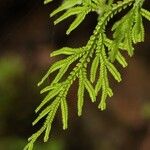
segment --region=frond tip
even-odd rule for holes
[[[70,88],[76,79],[78,81],[77,104],[78,116],[82,115],[85,98],[84,97],[86,90],[92,102],[96,102],[96,98],[100,100],[99,103],[98,108],[105,111],[107,104],[107,98],[113,96],[113,91],[110,85],[109,80],[110,73],[114,79],[118,82],[122,81],[121,75],[115,64],[116,61],[124,68],[128,65],[125,58],[121,52],[126,50],[129,56],[133,56],[134,52],[134,44],[144,41],[144,32],[143,17],[150,21],[150,12],[142,7],[145,0],[124,0],[115,2],[114,0],[64,0],[62,4],[56,9],[51,13],[51,17],[63,11],[65,11],[62,15],[55,20],[54,25],[66,19],[71,16],[75,16],[75,19],[65,34],[70,34],[74,30],[83,22],[87,14],[91,12],[96,12],[98,16],[98,21],[94,31],[86,45],[82,47],[76,48],[64,47],[51,53],[50,57],[61,55],[65,55],[65,58],[54,63],[49,69],[38,85],[39,86],[44,83],[48,77],[57,71],[57,74],[48,86],[47,86],[41,90],[40,94],[47,93],[41,104],[36,108],[35,112],[40,114],[38,116],[31,124],[36,125],[43,117],[45,120],[41,128],[28,139],[28,143],[24,149],[25,150],[33,150],[34,144],[41,134],[44,133],[43,141],[46,142],[49,140],[50,132],[57,113],[59,109],[61,110],[63,130],[68,129],[68,123],[69,109],[68,100],[67,96]],[[108,38],[105,31],[107,26],[107,24],[110,20],[112,18],[123,10],[129,7],[131,8],[120,20],[115,22],[112,28],[113,35],[111,39]],[[44,0],[44,5],[51,2],[54,0]],[[89,72],[88,67],[91,67]]]

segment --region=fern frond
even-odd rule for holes
[[[123,68],[127,67],[128,64],[127,63],[125,59],[119,51],[116,57],[116,60],[121,64]]]
[[[136,9],[135,16],[135,23],[132,30],[132,37],[134,44],[138,43],[139,42],[143,42],[144,40],[144,29],[143,25],[142,16],[139,9]]]
[[[47,86],[40,91],[40,94],[42,94],[49,91],[60,87],[62,85],[58,83],[57,84],[53,84],[49,86]]]
[[[50,105],[46,107],[38,116],[33,122],[32,125],[34,126],[35,125],[44,117],[51,111],[51,107],[53,106]]]
[[[51,110],[48,114],[46,118],[46,120],[44,124],[45,128],[46,127],[45,131],[44,142],[47,142],[49,138],[49,134],[51,129],[51,125],[53,121],[56,114],[58,108],[60,104],[60,98],[56,98],[51,105]]]
[[[62,98],[61,101],[61,106],[62,116],[63,128],[64,130],[68,128],[68,109],[67,102],[65,98]]]
[[[55,25],[69,17],[73,15],[76,15],[82,12],[83,10],[83,8],[79,6],[77,7],[73,7],[75,8],[70,9],[67,11],[60,17],[56,20],[54,22]]]
[[[99,62],[99,58],[100,57],[96,56],[93,61],[91,68],[90,77],[90,81],[93,83],[95,81],[97,69],[98,69]]]
[[[79,24],[83,21],[85,17],[88,12],[89,11],[84,10],[86,11],[82,11],[82,13],[79,13],[76,18],[70,26],[66,33],[66,34],[70,34],[72,30],[73,31],[78,25],[79,27]]]
[[[47,94],[41,104],[36,108],[35,112],[40,114],[33,123],[33,125],[37,124],[43,117],[45,120],[42,127],[28,139],[29,142],[23,150],[32,150],[34,143],[41,134],[45,132],[44,138],[44,142],[48,141],[53,121],[59,108],[61,109],[62,117],[62,122],[64,130],[68,128],[68,110],[67,95],[70,88],[76,79],[79,81],[77,96],[78,100],[77,99],[78,116],[81,116],[83,108],[84,102],[84,94],[86,89],[92,102],[95,102],[97,97],[101,94],[100,98],[98,108],[102,110],[106,110],[106,102],[107,98],[113,96],[113,91],[108,80],[110,73],[118,83],[121,81],[121,75],[113,62],[118,62],[122,67],[126,67],[128,65],[125,58],[122,54],[122,51],[126,51],[131,57],[134,53],[134,44],[144,41],[144,29],[142,17],[144,17],[150,21],[150,12],[142,7],[145,0],[124,0],[120,1],[108,0],[64,0],[60,7],[54,10],[51,14],[51,17],[63,11],[66,11],[55,21],[55,25],[73,15],[75,15],[75,19],[67,31],[67,34],[70,34],[73,30],[77,28],[85,18],[87,14],[93,11],[97,13],[98,17],[98,22],[89,40],[85,46],[77,48],[64,47],[51,53],[51,57],[60,55],[64,55],[68,58],[65,58],[56,62],[51,66],[46,74],[38,84],[39,87],[53,72],[58,71],[57,75],[54,78],[48,86],[41,90],[41,94],[46,92]],[[117,14],[130,6],[131,9],[118,21],[112,26],[113,37],[109,39],[106,34],[105,30],[108,22]],[[73,62],[76,65],[70,69],[68,69]],[[47,4],[53,0],[45,0],[44,3]],[[89,64],[91,67],[89,73],[87,68]]]
[[[84,102],[84,94],[85,88],[83,80],[82,72],[79,73],[80,78],[79,76],[79,82],[78,95],[77,108],[78,106],[78,116],[81,116],[82,115],[82,111]]]
[[[142,16],[148,20],[150,21],[150,11],[147,10],[143,8],[142,7],[141,12]]]
[[[96,96],[95,91],[92,85],[88,79],[84,79],[84,83],[85,87],[86,88],[88,92],[92,102],[95,102],[96,100]]]
[[[59,7],[53,11],[50,15],[51,17],[64,10],[74,7],[76,5],[78,5],[82,3],[82,0],[65,0],[60,7]]]
[[[42,126],[36,133],[31,136],[28,140],[29,143],[24,147],[24,150],[33,150],[33,147],[35,142],[40,135],[44,132],[45,128],[45,126]]]
[[[76,53],[76,50],[72,48],[66,47],[64,47],[60,49],[55,51],[50,54],[51,57],[59,55],[72,55]]]
[[[67,29],[66,34],[70,34],[73,30],[79,26],[85,18],[87,14],[93,11],[94,11],[101,14],[101,13],[106,10],[104,8],[108,5],[105,5],[105,1],[101,1],[97,0],[93,1],[89,0],[67,0],[63,2],[62,5],[52,12],[50,15],[52,17],[62,11],[66,10],[66,12],[54,21],[54,23],[55,25],[66,19],[71,16],[76,15],[76,18],[70,26],[68,30]]]
[[[48,102],[53,98],[60,92],[62,87],[58,88],[60,89],[55,89],[49,92],[42,102],[41,103],[36,109],[35,111],[36,113]]]
[[[115,79],[119,82],[121,81],[121,75],[120,74],[113,64],[109,62],[107,62],[107,65],[106,65],[108,69]]]
[[[68,68],[70,64],[77,60],[80,56],[81,58],[82,53],[81,51],[81,53],[76,55],[70,56],[67,58],[56,62],[51,66],[46,74],[38,84],[39,87],[46,79],[47,79],[50,74],[59,69],[60,69],[60,71],[58,71],[62,73],[62,71],[64,75],[65,72],[63,70],[64,68]],[[55,81],[57,77],[57,81],[59,77],[60,80],[60,76],[59,75],[54,79]]]

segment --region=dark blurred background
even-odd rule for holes
[[[65,46],[77,47],[85,44],[90,36],[96,24],[96,14],[90,14],[80,26],[77,30],[73,31],[70,36],[66,36],[65,32],[68,26],[71,22],[73,18],[69,19],[65,22],[54,27],[53,22],[55,18],[49,18],[50,12],[59,5],[62,1],[55,0],[51,4],[44,6],[43,4],[43,0],[0,0],[0,150],[21,150],[24,146],[29,136],[41,126],[32,127],[31,123],[36,116],[34,110],[41,101],[44,96],[39,94],[40,89],[36,85],[50,65],[57,58],[49,58],[49,53],[58,48]],[[136,50],[133,58],[126,57],[128,61],[129,65],[126,69],[122,69],[119,65],[118,67],[122,74],[123,81],[118,85],[113,79],[111,84],[114,90],[114,97],[107,101],[107,110],[103,112],[97,109],[97,104],[92,104],[87,96],[82,118],[77,117],[76,100],[76,92],[77,86],[75,85],[68,96],[70,116],[69,117],[69,129],[66,131],[62,131],[61,117],[60,112],[53,125],[50,142],[42,144],[42,137],[37,143],[35,149],[38,150],[150,150],[150,58],[150,22],[144,20],[145,30],[145,42],[140,44],[136,45]],[[144,7],[150,10],[150,4],[147,0]],[[115,20],[111,20],[112,25]],[[121,16],[119,16],[114,19],[117,19]],[[111,34],[108,29],[108,34]]]

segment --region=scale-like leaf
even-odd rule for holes
[[[82,12],[83,10],[83,8],[81,7],[75,7],[71,9],[70,9],[67,11],[61,16],[56,20],[54,22],[55,25],[69,17],[73,15],[76,15]]]
[[[92,85],[88,79],[84,79],[84,83],[85,87],[87,90],[89,94],[92,101],[93,102],[97,101],[96,100],[96,96],[95,91]]]
[[[98,93],[100,90],[102,86],[102,78],[100,76],[96,84],[95,89],[96,97],[98,94]]]
[[[121,81],[121,76],[119,72],[112,63],[108,62],[107,63],[107,67],[108,69],[115,79],[119,82]]]
[[[62,98],[61,101],[61,108],[62,116],[63,128],[64,130],[68,128],[68,109],[67,102],[65,98]]]
[[[135,44],[139,42],[142,42],[144,39],[144,29],[143,24],[142,17],[140,13],[139,14],[137,10],[135,13],[136,13],[135,16],[135,23],[132,30],[132,39]]]
[[[50,74],[59,69],[67,63],[68,59],[64,59],[56,62],[51,66],[46,74],[38,84],[39,87],[46,79],[47,79]]]
[[[113,96],[113,92],[111,88],[107,88],[107,94],[110,96],[108,97],[112,97]]]
[[[82,115],[82,111],[84,102],[84,88],[85,90],[83,79],[79,79],[79,83],[78,92],[78,102],[77,100],[78,105],[77,103],[78,109],[78,116],[81,116]]]
[[[58,94],[62,88],[62,85],[60,88],[56,89],[54,89],[47,94],[47,95],[38,107],[36,108],[35,112],[37,113],[44,105]]]
[[[67,35],[71,33],[77,26],[79,26],[84,19],[86,15],[87,14],[83,11],[82,13],[78,14],[76,18],[70,26],[66,33]]]
[[[59,7],[53,11],[50,15],[51,17],[62,11],[70,8],[78,4],[81,4],[82,0],[65,0],[60,7]]]
[[[146,19],[150,21],[150,11],[147,10],[143,8],[142,7],[141,12],[142,16],[146,18]]]
[[[134,53],[134,48],[132,44],[132,34],[131,29],[129,32],[128,30],[127,37],[125,40],[124,44],[128,53],[129,56],[132,57]]]
[[[106,109],[106,102],[105,101],[107,97],[107,94],[104,92],[102,92],[101,101],[98,107],[98,108],[102,110],[102,111]]]
[[[49,124],[49,126],[48,124],[45,132],[44,141],[45,142],[47,142],[49,138],[49,136],[51,129],[51,124]]]
[[[39,121],[40,120],[45,116],[51,111],[51,105],[50,105],[46,107],[38,116],[33,122],[32,125],[34,125],[38,123]]]
[[[51,85],[53,84],[49,85],[51,86],[47,86],[39,92],[41,93],[39,94],[42,94],[46,92],[60,87],[62,85],[58,83],[56,84]]]
[[[60,69],[58,73],[52,82],[52,84],[54,84],[60,81],[60,80],[64,75],[68,69],[69,67],[68,63],[67,65],[66,65]]]
[[[124,68],[128,65],[125,59],[119,51],[118,50],[118,55],[117,53],[116,59]]]
[[[77,49],[66,47],[64,47],[60,49],[53,52],[52,52],[50,56],[53,57],[53,56],[62,55],[62,54],[65,55],[71,55],[75,54],[76,50]]]
[[[53,103],[51,109],[51,110],[47,117],[45,122],[46,130],[45,131],[44,142],[47,142],[49,138],[49,135],[51,130],[51,126],[55,116],[58,108],[60,104],[60,100],[58,99],[56,99]]]
[[[97,70],[99,63],[99,56],[96,56],[93,61],[92,64],[90,74],[90,81],[93,83],[95,81]]]
[[[109,55],[111,62],[114,62],[116,58],[116,54],[117,55],[119,51],[119,47],[118,49],[119,42],[114,40],[114,43],[112,43],[111,50],[109,54]]]

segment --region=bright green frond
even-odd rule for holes
[[[59,55],[72,55],[76,53],[76,50],[72,48],[66,47],[64,47],[51,53],[50,56],[53,57]]]
[[[51,105],[51,110],[48,115],[47,114],[46,120],[44,124],[45,128],[46,127],[44,139],[44,142],[47,142],[49,138],[49,134],[51,129],[51,125],[53,121],[56,114],[58,108],[60,104],[60,99],[56,99]]]
[[[56,20],[54,22],[55,25],[69,17],[73,15],[76,15],[82,12],[83,10],[83,8],[78,6],[79,7],[75,7],[71,9],[70,9],[67,11],[61,16]]]
[[[87,90],[92,101],[93,102],[97,101],[96,100],[96,96],[95,91],[92,85],[88,79],[84,79],[84,83],[85,87]]]
[[[62,116],[63,128],[64,130],[68,128],[68,109],[67,102],[65,98],[62,98],[61,101],[61,108]]]
[[[147,10],[142,8],[141,11],[142,16],[146,18],[146,19],[150,21],[150,11]]]
[[[120,74],[113,64],[109,62],[107,62],[107,67],[110,72],[117,81],[120,82],[121,80],[121,75]]]
[[[36,111],[35,109],[36,113],[48,102],[57,95],[60,91],[62,87],[55,89],[49,92],[42,102],[41,103],[36,109]]]
[[[127,67],[128,64],[127,63],[123,55],[119,52],[118,53],[116,57],[116,60],[123,66],[121,67],[125,67],[123,68]]]
[[[77,107],[78,105],[78,116],[81,116],[82,115],[82,111],[84,102],[84,92],[85,88],[82,76],[79,80],[78,94],[77,97],[78,95]]]
[[[68,127],[69,105],[67,96],[70,88],[75,81],[79,81],[78,83],[77,96],[77,100],[78,116],[81,116],[85,100],[84,95],[86,90],[92,102],[95,102],[97,98],[99,102],[98,108],[102,110],[106,109],[107,102],[107,98],[113,96],[113,91],[110,85],[109,78],[110,73],[118,83],[121,81],[121,75],[119,71],[116,66],[115,62],[117,62],[124,68],[128,65],[122,51],[127,52],[129,56],[133,56],[134,52],[134,44],[144,41],[144,32],[143,17],[150,21],[150,11],[143,8],[144,0],[123,0],[119,1],[109,0],[63,0],[61,6],[54,10],[51,14],[52,17],[58,13],[64,11],[62,15],[60,13],[60,17],[56,19],[54,23],[56,24],[63,21],[69,17],[74,16],[75,20],[71,24],[69,28],[65,34],[69,34],[75,29],[83,22],[85,18],[88,13],[93,12],[97,13],[98,18],[97,23],[92,35],[84,46],[77,48],[64,47],[51,53],[50,57],[61,55],[65,55],[63,60],[60,60],[53,63],[46,74],[38,84],[39,87],[53,72],[57,71],[56,75],[52,80],[46,87],[42,89],[40,93],[47,93],[41,104],[36,108],[35,112],[39,113],[37,117],[32,124],[35,125],[41,120],[45,119],[41,128],[28,139],[28,143],[24,149],[25,150],[33,150],[34,144],[41,134],[45,132],[44,138],[44,142],[47,142],[49,138],[52,125],[59,108],[61,109],[63,129],[67,129]],[[120,13],[127,8],[131,8],[123,12],[123,17],[114,23],[111,29],[112,31],[112,37],[108,38],[106,30],[107,30],[107,25],[116,14]],[[45,5],[53,0],[44,0]],[[89,66],[91,67],[89,71]]]
[[[90,81],[93,83],[95,81],[96,77],[96,75],[99,63],[99,58],[100,57],[96,56],[93,61],[92,63],[90,75]]]
[[[78,25],[79,27],[79,25],[84,19],[86,15],[86,12],[81,12],[83,13],[78,14],[76,18],[70,26],[66,33],[66,34],[70,34],[70,32],[74,30]]]
[[[62,11],[70,8],[78,4],[81,4],[82,0],[65,0],[60,7],[59,7],[52,12],[50,16],[52,17],[53,16]]]

